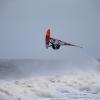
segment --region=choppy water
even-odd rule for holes
[[[75,68],[69,64],[63,63],[63,65],[59,60],[59,64],[58,61],[49,61],[45,63],[44,61],[36,60],[27,60],[23,59],[25,60],[0,60],[0,100],[100,100],[100,82],[99,63],[95,62],[95,61],[90,64],[91,66],[85,69],[80,67],[77,68],[75,67],[76,70],[72,70]],[[91,69],[91,70],[88,69],[92,68]]]

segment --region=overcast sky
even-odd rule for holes
[[[85,55],[89,55],[96,58],[100,58],[100,0],[0,0],[0,58],[29,58],[40,59],[44,59],[51,58],[49,59],[64,58],[69,59],[72,57],[77,57],[77,55],[81,56],[81,57]],[[61,47],[61,49],[56,51],[52,50],[52,48],[51,48],[47,50],[45,47],[45,34],[46,30],[50,27],[52,32],[51,36],[65,41],[69,41],[75,44],[78,44],[84,47],[83,49],[76,48],[72,47]]]

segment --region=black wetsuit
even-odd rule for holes
[[[53,44],[51,45],[54,50],[56,50],[60,48],[60,45],[58,44],[55,45]]]

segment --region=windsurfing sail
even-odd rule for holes
[[[48,29],[46,33],[45,41],[46,43],[46,48],[50,47],[49,46],[50,40],[50,29]]]
[[[60,46],[71,46],[83,48],[81,46],[77,45],[67,42],[62,41],[58,39],[55,39],[51,37],[50,36],[51,33],[50,28],[46,31],[45,41],[46,47],[47,48],[51,47],[56,50],[60,48]]]

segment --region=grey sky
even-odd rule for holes
[[[51,58],[66,58],[75,57],[78,55],[82,56],[86,54],[97,58],[100,57],[100,38],[100,0],[0,0],[0,58],[44,58],[42,59]],[[53,49],[48,49],[48,51],[45,47],[45,33],[48,27],[51,27],[52,31],[52,36],[59,38],[65,41],[70,41],[73,43],[78,44],[84,47],[84,49],[75,48],[67,47],[62,47],[60,50],[56,51],[51,50]]]

